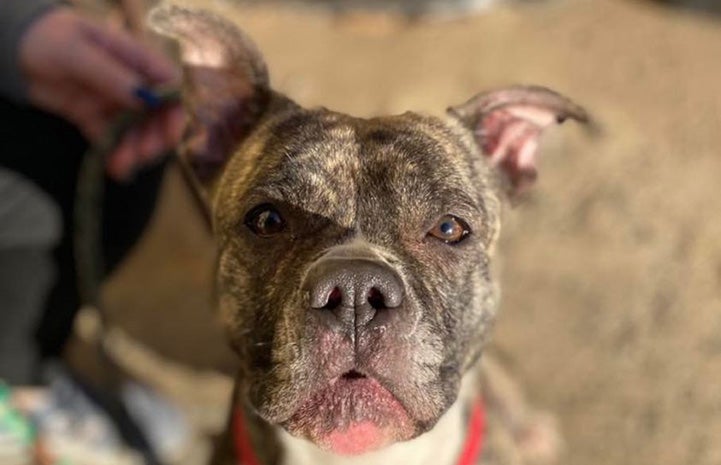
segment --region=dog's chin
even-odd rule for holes
[[[353,372],[334,379],[311,395],[284,425],[287,431],[294,435],[308,439],[324,450],[340,455],[359,455],[376,450],[400,441],[411,439],[416,434],[416,427],[406,409],[390,391],[374,379]]]

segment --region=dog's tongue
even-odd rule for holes
[[[414,428],[406,410],[390,392],[374,379],[369,378],[353,379],[340,378],[333,381],[329,386],[318,391],[298,410],[291,421],[290,429],[297,429],[296,433],[300,433],[310,439],[323,449],[342,455],[357,455],[377,449],[396,441],[408,439],[413,435]]]
[[[391,442],[392,437],[388,437],[387,432],[376,424],[370,421],[363,421],[351,424],[348,428],[340,430],[332,430],[324,440],[327,449],[337,454],[344,455],[357,455],[368,451],[377,449]]]

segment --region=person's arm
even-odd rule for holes
[[[27,102],[27,85],[19,65],[19,45],[21,38],[28,27],[36,18],[51,8],[58,6],[60,2],[56,0],[0,0],[0,96],[4,97],[15,102]]]

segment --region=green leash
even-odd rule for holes
[[[92,146],[84,155],[79,172],[75,202],[74,221],[74,241],[77,272],[77,282],[82,306],[95,309],[99,317],[101,334],[106,330],[108,321],[100,298],[102,281],[104,277],[104,266],[102,242],[102,221],[105,180],[105,167],[107,159],[131,128],[144,122],[159,110],[180,101],[180,92],[176,89],[166,89],[155,92],[147,90],[136,91],[136,96],[146,104],[144,110],[128,111],[121,115],[102,140]],[[124,440],[142,454],[148,465],[160,465],[160,461],[144,434],[138,427],[125,409],[116,393],[108,392],[105,401],[99,404],[113,421]],[[104,349],[102,342],[96,346],[102,359],[113,362]]]
[[[98,309],[102,321],[104,317],[100,303],[100,290],[104,272],[102,241],[102,210],[104,194],[105,166],[107,158],[118,145],[129,130],[148,119],[159,110],[180,101],[180,91],[176,89],[161,89],[156,92],[139,91],[135,94],[147,104],[143,110],[128,111],[122,114],[113,125],[104,138],[92,146],[84,155],[79,174],[76,194],[74,218],[75,225],[74,240],[77,268],[78,284],[81,301],[84,306],[92,306]]]

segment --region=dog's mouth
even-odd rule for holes
[[[309,439],[321,448],[342,455],[357,455],[375,450],[399,441],[410,439],[415,433],[415,426],[406,409],[394,395],[375,378],[353,368],[332,380],[308,397],[284,426],[290,433]]]
[[[366,379],[367,377],[366,375],[358,371],[354,370],[350,370],[339,377],[343,380],[349,380],[349,381],[362,379]]]

